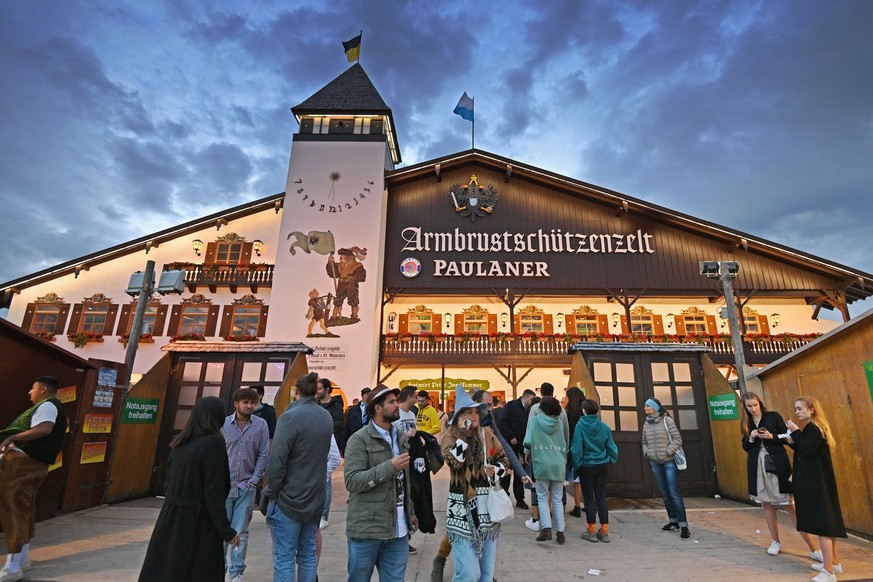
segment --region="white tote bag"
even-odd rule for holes
[[[674,453],[673,460],[680,471],[687,469],[687,460],[686,456],[682,447],[681,447]],[[669,428],[667,426],[667,419],[670,417],[664,416],[664,425],[667,432],[668,438],[668,442],[672,443],[672,438],[670,434]]]
[[[500,486],[499,479],[489,487],[487,499],[487,507],[491,522],[498,523],[514,517],[514,507],[510,498],[506,491]],[[484,437],[480,441],[483,453],[484,464],[487,470],[488,464]]]

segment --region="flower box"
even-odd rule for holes
[[[205,341],[205,337],[201,334],[193,333],[188,333],[190,334],[185,334],[174,336],[170,338],[170,342],[183,341]]]
[[[139,344],[143,344],[156,343],[152,335],[152,334],[141,334],[138,341]],[[118,338],[118,342],[122,343],[126,348],[129,342],[129,335],[123,335]]]
[[[45,340],[52,342],[56,342],[56,334],[53,332],[46,332],[33,332],[36,336],[40,337]]]
[[[224,337],[222,340],[232,342],[259,342],[259,337],[255,335],[243,334],[233,334]]]
[[[74,348],[81,348],[85,346],[89,343],[104,343],[103,334],[91,332],[79,332],[77,333],[69,333],[67,336],[68,340],[74,343]]]

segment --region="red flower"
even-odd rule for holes
[[[491,447],[489,454],[489,456],[494,456],[496,453],[496,449],[492,448]]]

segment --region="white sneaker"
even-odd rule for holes
[[[321,518],[319,526],[319,529],[324,529],[328,527],[329,526],[329,522],[323,518]]]
[[[29,571],[32,567],[32,562],[28,557],[28,559],[20,564],[20,568],[22,572],[24,572]]]
[[[781,543],[774,540],[770,545],[767,551],[768,555],[775,556],[779,554],[781,550]]]
[[[843,569],[841,564],[833,564],[833,570],[834,574],[843,574]],[[816,571],[821,572],[825,569],[824,568],[823,564],[816,564],[810,564],[811,569]]]
[[[15,582],[23,580],[23,574],[22,570],[18,570],[14,572],[9,571],[5,566],[0,571],[0,582]]]
[[[539,520],[534,520],[532,517],[525,521],[524,525],[529,529],[535,532],[539,532],[541,529],[541,525]]]
[[[812,552],[809,555],[811,559],[816,560],[820,562],[823,562],[823,557],[820,549]]]
[[[836,582],[837,580],[836,576],[828,573],[824,570],[811,579],[811,582]]]
[[[231,582],[244,582],[244,578],[242,574],[237,574],[239,575],[233,576],[231,578]]]

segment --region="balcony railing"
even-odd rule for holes
[[[482,359],[486,363],[489,357],[502,360],[515,356],[529,357],[534,356],[568,356],[568,347],[577,342],[626,343],[694,343],[707,346],[712,350],[711,357],[715,363],[733,363],[733,351],[731,342],[722,337],[704,336],[621,336],[603,335],[590,337],[572,336],[568,342],[565,335],[551,336],[539,336],[534,339],[507,334],[501,338],[482,336],[458,336],[450,335],[431,337],[423,335],[388,334],[382,337],[382,359],[388,363],[394,360],[426,362],[449,358],[468,362],[474,359]],[[751,364],[768,364],[816,339],[814,335],[790,337],[783,335],[756,338],[742,341],[747,362]]]
[[[163,265],[163,270],[185,270],[185,284],[190,292],[195,292],[199,286],[209,287],[210,292],[215,293],[218,287],[228,287],[232,293],[236,293],[239,285],[249,287],[253,293],[257,292],[259,287],[272,287],[274,265],[270,264],[252,265],[208,265],[171,263]]]

